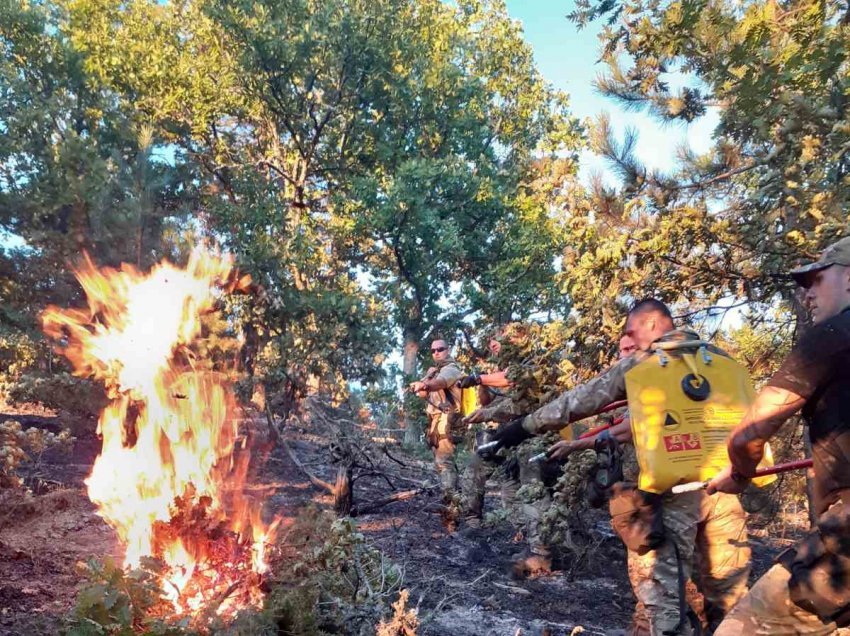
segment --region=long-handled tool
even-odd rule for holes
[[[756,471],[754,477],[759,477],[782,473],[790,471],[810,468],[813,464],[813,459],[804,459],[763,468]],[[701,490],[708,487],[710,480],[706,481],[695,481],[677,485],[672,488],[671,492],[674,494],[679,494]]]
[[[621,423],[625,418],[625,414],[613,420],[611,423],[587,431],[578,437],[584,439],[597,434],[611,427]],[[593,415],[599,415],[623,407],[627,405],[627,400],[620,400],[612,403],[606,406],[601,410]],[[548,457],[548,450],[531,457],[527,463],[535,463],[545,461]]]
[[[621,423],[625,420],[625,414],[614,419],[611,423],[599,426],[600,427],[593,428],[580,435],[578,439],[585,439],[596,435],[608,429]]]

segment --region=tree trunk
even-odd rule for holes
[[[353,492],[351,484],[353,468],[350,464],[346,463],[338,467],[337,475],[333,493],[334,499],[334,508],[337,516],[341,517],[350,516],[353,504]]]
[[[406,329],[405,333],[403,355],[403,373],[406,391],[406,383],[416,380],[415,374],[417,363],[417,356],[419,348],[419,341],[417,336],[412,329]],[[403,415],[403,421],[405,430],[404,439],[404,444],[409,446],[418,444],[422,432],[414,417],[413,419],[405,408]]]

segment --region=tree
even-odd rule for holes
[[[578,297],[604,291],[608,298],[629,299],[626,289],[646,290],[670,300],[688,304],[693,310],[731,304],[750,308],[749,319],[758,322],[776,302],[792,312],[791,321],[803,325],[805,314],[786,272],[797,259],[813,259],[821,249],[846,231],[848,187],[846,94],[848,84],[846,7],[834,2],[797,1],[781,4],[771,0],[734,3],[725,0],[580,2],[569,18],[581,28],[597,18],[606,20],[599,40],[607,70],[597,87],[627,108],[644,109],[664,123],[690,122],[714,108],[720,116],[713,148],[703,156],[682,148],[679,168],[671,174],[651,173],[633,157],[635,131],[616,141],[604,116],[595,125],[593,144],[622,177],[622,189],[609,189],[597,182],[583,204],[594,217],[578,214],[570,221],[579,239],[573,261],[580,265],[563,283]],[[590,258],[618,261],[624,273],[588,283]]]
[[[119,102],[88,73],[84,56],[75,49],[64,27],[68,15],[56,4],[1,2],[0,7],[0,147],[0,235],[17,237],[24,246],[0,249],[0,331],[14,344],[9,355],[23,364],[14,365],[16,375],[37,362],[43,362],[44,346],[30,356],[39,339],[36,316],[47,303],[69,303],[80,295],[71,271],[84,250],[102,264],[116,265],[123,260],[147,267],[162,256],[169,228],[182,221],[194,193],[192,171],[178,158],[169,164],[156,156],[158,141],[155,130],[138,122],[132,104]]]
[[[72,40],[86,53],[88,68],[123,99],[130,100],[204,169],[203,203],[211,231],[225,241],[269,294],[254,299],[251,311],[263,325],[263,339],[283,325],[303,325],[308,318],[325,327],[341,307],[353,307],[372,324],[387,311],[404,338],[405,373],[413,375],[420,339],[437,328],[447,329],[475,311],[532,311],[538,304],[493,304],[505,284],[523,285],[531,299],[552,297],[529,292],[538,284],[550,289],[555,257],[545,213],[521,188],[540,154],[575,150],[580,142],[580,127],[567,113],[565,97],[548,88],[537,72],[517,25],[508,19],[503,3],[466,0],[452,7],[436,0],[222,2],[202,0],[161,5],[150,0],[78,0],[71,5]],[[371,327],[340,341],[337,334],[307,329],[279,350],[290,361],[290,344],[296,340],[333,343],[337,351],[359,343],[372,347],[355,353],[363,361],[380,354],[385,341]],[[538,246],[533,258],[505,246],[504,235]],[[314,312],[322,298],[337,298],[338,306]],[[460,296],[462,282],[480,290],[468,300]],[[543,274],[516,276],[517,270],[534,267]]]

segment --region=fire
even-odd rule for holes
[[[194,611],[204,603],[232,589],[239,577],[258,579],[267,568],[265,550],[276,528],[262,524],[259,504],[243,495],[250,453],[240,435],[234,391],[223,374],[203,369],[188,347],[201,335],[201,316],[215,307],[221,285],[232,273],[232,259],[199,248],[192,253],[184,269],[163,261],[145,275],[126,263],[119,269],[97,268],[87,256],[75,273],[87,296],[87,309],[48,308],[41,318],[46,333],[62,342],[62,350],[80,376],[91,376],[105,381],[111,401],[99,417],[98,432],[104,443],[86,482],[90,499],[98,506],[98,511],[126,546],[125,567],[137,567],[143,557],[152,556],[166,563],[162,589],[177,611]],[[253,589],[248,602],[257,602],[261,596]]]

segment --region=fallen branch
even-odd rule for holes
[[[462,590],[453,594],[445,595],[432,611],[430,615],[432,617],[436,615],[446,604],[463,594],[464,590]],[[464,588],[474,588],[477,583],[492,573],[492,570],[488,568],[485,572],[472,581],[465,585]]]
[[[498,583],[498,582],[491,583],[496,587],[503,589],[512,593],[517,594],[524,596],[531,596],[532,594],[529,590],[516,586]]]
[[[384,445],[382,448],[382,452],[392,461],[398,464],[403,467],[408,467],[405,463],[395,457],[390,453],[388,448]]]
[[[268,407],[266,409],[266,416],[270,430],[276,436],[278,444],[283,447],[285,451],[295,465],[307,476],[311,483],[318,487],[326,490],[332,494],[336,494],[336,490],[335,486],[319,478],[302,463],[275,426],[273,415]]]
[[[436,489],[436,485],[429,484],[424,487],[417,489],[404,491],[393,494],[393,495],[377,501],[356,506],[352,508],[351,513],[352,517],[371,512],[390,504],[399,501],[409,500],[421,494],[430,492]]]

